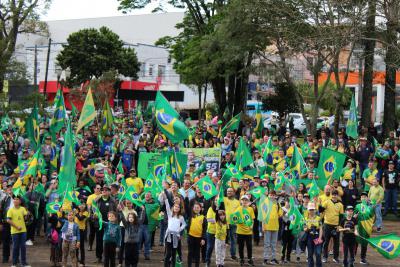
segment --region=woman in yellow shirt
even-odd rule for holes
[[[244,264],[244,247],[246,243],[248,262],[250,266],[254,266],[254,263],[252,259],[252,244],[253,226],[253,222],[255,217],[253,208],[250,205],[250,198],[246,195],[241,196],[241,206],[235,211],[240,213],[244,222],[237,224],[237,231],[236,229],[238,247],[239,251],[240,261],[241,266],[245,265]],[[246,224],[246,221],[248,221],[251,220],[251,225]],[[250,218],[246,218],[247,215]]]
[[[78,225],[80,233],[81,238],[80,242],[80,246],[79,251],[77,248],[77,257],[78,257],[80,252],[80,254],[79,263],[84,266],[85,266],[85,243],[86,229],[86,223],[89,216],[89,212],[86,210],[86,206],[83,202],[83,204],[79,205],[78,209],[79,209],[75,215],[75,223]]]

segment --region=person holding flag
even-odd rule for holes
[[[275,265],[280,263],[276,259],[276,249],[278,237],[279,227],[279,221],[283,214],[283,210],[277,202],[277,196],[275,190],[271,190],[268,195],[270,204],[269,203],[267,214],[269,215],[262,222],[262,228],[264,232],[264,264],[270,264]]]
[[[306,241],[308,255],[307,260],[308,267],[314,267],[314,261],[316,267],[321,267],[322,263],[321,258],[322,246],[323,240],[322,242],[323,231],[320,217],[316,215],[316,206],[314,202],[309,202],[307,209],[308,213],[305,217],[304,231],[306,235],[305,238],[305,243]]]
[[[252,257],[252,245],[253,225],[253,221],[255,217],[254,211],[252,207],[250,207],[250,198],[245,193],[240,200],[241,204],[239,208],[234,213],[238,212],[242,218],[242,223],[237,224],[237,231],[236,229],[238,247],[240,260],[240,265],[244,267],[244,247],[246,244],[247,252],[248,264],[251,266],[255,266]]]

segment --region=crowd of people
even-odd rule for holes
[[[334,137],[328,128],[322,127],[315,136],[307,135],[300,139],[282,127],[273,135],[266,129],[258,136],[250,124],[238,130],[221,133],[221,125],[212,125],[207,120],[202,127],[194,126],[190,138],[179,144],[172,144],[151,120],[144,122],[134,113],[126,113],[115,121],[113,130],[103,134],[97,121],[75,136],[76,173],[69,174],[77,181],[75,191],[79,202],[67,200],[64,193],[58,190],[60,166],[66,128],[62,128],[55,138],[49,134],[49,125],[44,116],[40,123],[40,152],[44,159],[36,175],[21,179],[21,173],[37,150],[14,120],[2,127],[0,159],[0,203],[2,254],[2,264],[29,266],[30,259],[26,259],[26,246],[35,246],[38,238],[44,234],[51,248],[50,259],[53,266],[67,266],[69,260],[73,266],[85,266],[87,253],[94,253],[98,261],[106,266],[140,266],[139,257],[143,250],[144,262],[152,260],[152,247],[164,246],[163,266],[200,266],[201,262],[207,265],[226,266],[225,259],[231,258],[229,266],[236,264],[254,266],[254,259],[262,257],[264,264],[276,264],[294,261],[312,267],[328,262],[342,263],[346,266],[355,266],[357,248],[360,248],[359,263],[367,264],[367,240],[373,232],[380,232],[384,227],[382,218],[391,213],[398,215],[397,198],[400,179],[398,171],[400,167],[400,140],[393,132],[379,147],[379,156],[373,133],[361,130],[357,140],[349,140],[343,130]],[[214,169],[199,170],[199,166],[189,163],[183,179],[162,179],[160,192],[145,191],[147,177],[138,177],[139,154],[148,152],[180,151],[184,148],[221,148],[221,164]],[[328,179],[318,195],[310,195],[308,181],[319,179],[317,170],[321,152],[324,147],[346,154],[346,162],[341,176]],[[267,166],[266,171],[250,176],[230,177],[223,186],[223,178],[227,169],[236,165],[239,137],[244,140],[253,158],[253,162],[248,168],[260,169]],[[276,180],[281,172],[286,174],[296,146],[303,156],[307,166],[295,179],[302,182],[284,184],[277,188]],[[260,219],[259,197],[252,193],[257,187],[271,201],[266,219]],[[219,193],[210,198],[205,197],[197,182],[208,176]],[[293,218],[289,212],[293,204],[299,210],[303,218],[302,228],[295,232],[291,225]],[[126,186],[134,188],[142,201],[138,202],[122,197],[121,191],[127,190]],[[253,246],[263,246],[263,256],[253,254]],[[267,144],[272,162],[267,162],[266,155]],[[343,242],[343,255],[340,255],[339,245]],[[187,244],[187,256],[181,248]],[[243,220],[234,220],[237,213]],[[109,183],[108,176],[115,177]],[[15,186],[21,180],[22,186]]]

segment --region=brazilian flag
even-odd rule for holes
[[[46,209],[47,213],[54,214],[52,213],[57,213],[60,209],[62,205],[62,203],[60,202],[51,202],[46,205]]]
[[[188,129],[184,123],[179,120],[179,114],[172,107],[162,94],[159,90],[157,93],[155,104],[156,102],[156,109],[155,114],[157,125],[164,135],[174,143],[178,143],[186,139],[188,139],[189,135]]]
[[[242,214],[241,214],[240,210],[238,210],[236,211],[231,214],[230,215],[230,220],[231,224],[237,225],[238,224],[242,224],[243,222]]]
[[[239,127],[241,119],[241,117],[242,113],[240,112],[229,121],[224,127],[221,132],[222,132],[223,135],[227,135],[225,134],[229,131],[236,131]]]
[[[388,259],[394,259],[400,256],[400,237],[394,234],[386,234],[388,235],[376,236],[378,237],[369,238],[367,239],[371,246],[375,248],[381,255]]]
[[[201,192],[206,200],[208,200],[218,194],[218,193],[215,186],[211,180],[209,176],[205,176],[205,177],[198,181],[197,184],[198,187]]]
[[[340,178],[343,167],[346,157],[346,155],[342,153],[326,148],[322,148],[321,154],[318,166],[318,176],[320,180],[324,179],[328,179],[331,178],[336,179]]]
[[[133,186],[129,186],[124,195],[124,198],[129,201],[136,205],[137,206],[143,206],[143,202],[140,198],[140,195],[138,194]]]

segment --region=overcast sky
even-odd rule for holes
[[[44,20],[62,20],[67,19],[88,18],[101,17],[116,16],[123,15],[122,12],[118,11],[118,0],[53,0],[51,4],[50,8],[47,12],[43,17]],[[134,11],[129,14],[146,14],[150,13],[155,8],[155,4],[151,4],[144,9]],[[168,11],[181,11],[183,10],[177,9],[169,9]]]

